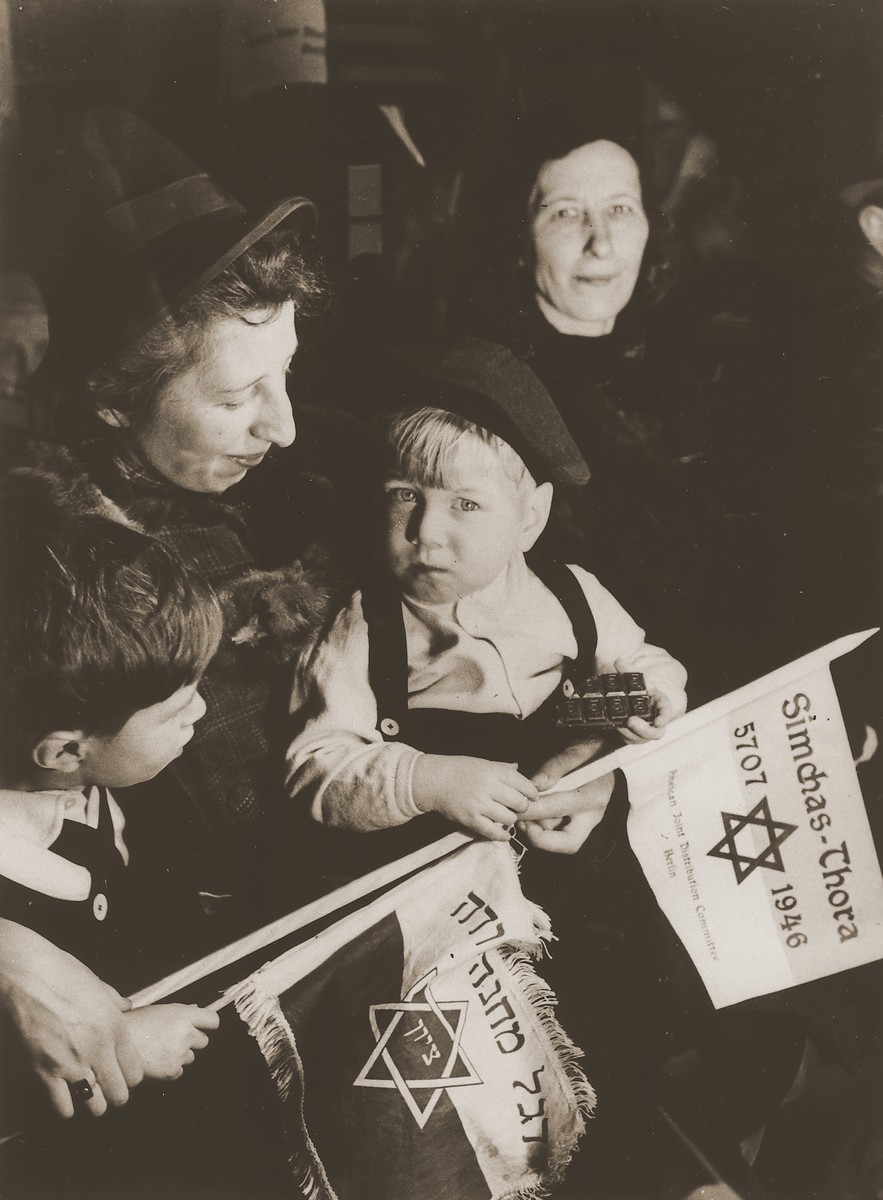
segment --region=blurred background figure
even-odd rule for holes
[[[841,367],[845,389],[846,415],[850,455],[849,466],[860,494],[870,500],[883,501],[883,121],[881,117],[876,148],[861,179],[849,183],[840,190],[840,199],[849,211],[845,255],[848,271],[848,293],[844,298],[841,310]]]

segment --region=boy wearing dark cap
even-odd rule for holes
[[[552,401],[534,374],[502,346],[465,338],[431,356],[429,372],[386,387],[394,405],[421,404],[386,421],[382,566],[376,578],[355,595],[296,678],[292,707],[306,718],[288,751],[289,788],[325,826],[376,833],[376,846],[387,858],[442,832],[432,812],[487,839],[505,840],[516,822],[527,842],[573,855],[528,854],[521,867],[525,892],[549,911],[560,942],[546,973],[560,1001],[563,1022],[585,1048],[600,1104],[580,1157],[591,1180],[585,1195],[648,1195],[670,1172],[696,1172],[654,1127],[661,1068],[673,1049],[698,1047],[706,1058],[692,1099],[717,1125],[707,1130],[699,1117],[690,1124],[714,1158],[739,1166],[738,1141],[760,1124],[772,1103],[754,1078],[751,1040],[714,1013],[694,968],[664,918],[627,842],[628,792],[608,778],[580,790],[575,809],[555,795],[536,800],[544,769],[575,734],[557,722],[564,682],[609,673],[642,672],[651,703],[647,720],[632,715],[618,733],[628,742],[658,737],[686,708],[686,670],[666,650],[647,643],[642,630],[598,579],[580,566],[545,561],[534,549],[549,519],[554,486],[585,483],[588,470]],[[715,1107],[723,1077],[732,1085],[736,1109]],[[363,838],[359,861],[363,871],[372,857],[371,839]],[[564,831],[557,830],[563,812],[575,813]],[[747,1082],[734,1079],[744,1059]],[[342,855],[352,846],[337,832]]]
[[[685,669],[664,650],[647,644],[642,630],[592,574],[577,566],[566,567],[527,557],[547,525],[554,482],[585,482],[586,468],[550,398],[530,371],[501,346],[463,338],[431,360],[432,376],[413,380],[412,394],[430,403],[387,420],[384,483],[384,573],[353,598],[297,679],[292,706],[309,717],[288,751],[290,791],[308,800],[313,817],[324,824],[363,831],[397,826],[433,811],[483,837],[506,839],[515,820],[527,819],[538,789],[528,776],[562,744],[555,713],[563,678],[572,668],[580,678],[618,670],[643,672],[653,705],[648,721],[633,715],[621,732],[627,740],[651,739],[686,708]]]

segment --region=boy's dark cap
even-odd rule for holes
[[[248,210],[150,124],[130,113],[110,108],[89,110],[73,117],[58,149],[63,172],[55,185],[65,189],[67,214],[62,237],[54,240],[35,272],[44,294],[49,321],[49,348],[39,373],[67,383],[82,379],[154,327],[172,307],[201,290],[263,236],[285,222],[305,238],[316,229],[316,209],[302,196],[289,196],[261,209]]]
[[[383,354],[391,371],[383,378],[383,409],[388,412],[412,410],[426,405],[455,413],[496,435],[513,447],[537,480],[579,487],[589,481],[590,471],[550,394],[529,366],[503,345],[467,335],[441,335],[431,340],[386,347]]]

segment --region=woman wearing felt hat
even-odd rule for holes
[[[71,451],[65,466],[53,450],[51,468],[86,475],[132,519],[167,543],[222,596],[228,633],[203,682],[207,726],[157,786],[149,804],[132,804],[127,812],[132,844],[181,890],[182,909],[199,900],[189,958],[261,922],[271,905],[296,906],[301,882],[293,855],[274,873],[270,821],[281,794],[272,756],[284,743],[285,665],[322,624],[338,577],[329,545],[340,542],[343,506],[329,480],[320,477],[322,446],[342,456],[349,426],[304,414],[312,471],[306,474],[291,451],[296,429],[285,376],[298,344],[297,321],[322,295],[308,240],[317,219],[313,205],[301,196],[288,197],[261,211],[248,211],[156,131],[132,115],[103,109],[73,117],[61,156],[68,223],[58,239],[44,239],[39,274],[49,313],[50,346],[35,383],[45,424]],[[3,922],[0,931],[0,976],[3,993],[44,1080],[76,1081],[93,1070],[111,1105],[126,1100],[126,1046],[113,1018],[120,998],[73,961]],[[172,968],[158,945],[140,987]]]

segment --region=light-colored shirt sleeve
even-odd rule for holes
[[[399,825],[421,814],[411,796],[411,776],[419,751],[400,743],[384,742],[378,730],[378,707],[369,683],[368,630],[362,613],[360,593],[355,596],[337,620],[329,634],[295,676],[290,711],[299,715],[303,726],[289,748],[287,756],[287,784],[289,795],[309,804],[312,817],[323,824],[364,831]]]
[[[339,617],[327,638],[297,672],[290,709],[298,716],[300,730],[287,752],[289,794],[308,806],[315,821],[364,832],[402,824],[420,814],[410,789],[414,766],[421,752],[398,742],[384,742],[378,730],[377,704],[369,682],[369,634],[358,593]],[[472,712],[505,712],[519,716],[532,714],[560,684],[564,663],[577,652],[574,631],[559,601],[520,562],[483,597],[468,597],[451,611],[416,605],[404,611],[412,705]],[[676,717],[686,710],[686,670],[665,650],[647,643],[643,631],[599,580],[580,567],[571,567],[591,608],[599,635],[594,670],[599,673],[623,669],[643,672],[649,690],[665,694]]]
[[[596,670],[600,673],[613,672],[619,662],[624,669],[643,673],[648,690],[662,692],[672,705],[672,717],[683,715],[687,706],[686,686],[687,673],[683,665],[664,649],[646,642],[644,632],[611,593],[591,574],[578,566],[570,566],[580,585],[592,611],[597,630]]]

